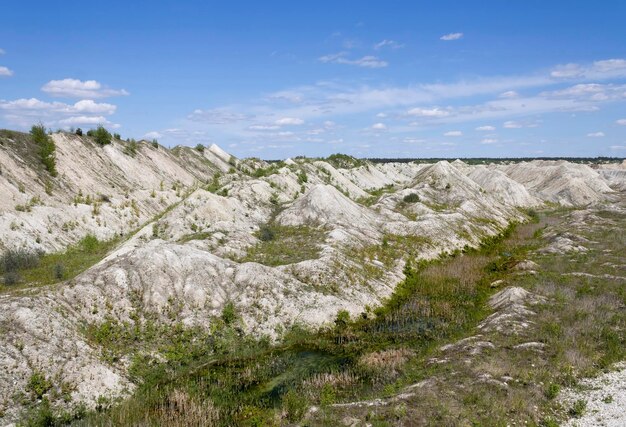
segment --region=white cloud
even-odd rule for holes
[[[159,139],[163,137],[163,136],[164,135],[157,131],[150,131],[143,135],[142,139],[150,140],[155,139]]]
[[[187,116],[188,119],[195,122],[201,122],[209,124],[226,124],[244,121],[253,117],[251,116],[233,111],[227,108],[216,108],[207,110],[197,109]]]
[[[13,71],[8,68],[4,66],[0,66],[0,77],[9,77],[13,75],[14,74]]]
[[[424,139],[415,138],[411,137],[405,137],[403,141],[403,142],[411,144],[417,144],[422,143],[427,141]]]
[[[497,129],[493,126],[489,125],[484,125],[486,126],[480,126],[475,128],[476,131],[494,131]]]
[[[109,115],[115,113],[116,109],[116,105],[105,103],[97,103],[92,100],[82,100],[77,102],[73,105],[73,109],[75,112],[86,113],[91,113],[104,114]]]
[[[451,137],[459,137],[463,135],[463,133],[462,132],[457,130],[458,131],[449,131],[444,133],[444,136]]]
[[[587,137],[593,137],[595,138],[600,137],[604,137],[605,135],[603,132],[599,131],[600,132],[595,132],[589,133],[588,132]]]
[[[521,123],[513,121],[507,121],[503,123],[503,127],[509,129],[516,129],[524,127]]]
[[[604,60],[596,61],[590,64],[583,65],[575,63],[570,63],[556,66],[550,74],[552,78],[561,79],[566,79],[585,78],[590,79],[597,78],[626,77],[626,59],[608,59]]]
[[[594,101],[605,101],[619,99],[626,99],[626,85],[603,84],[595,83],[591,83],[587,84],[579,84],[559,90],[542,92],[540,96],[552,99],[568,99]]]
[[[445,117],[450,115],[449,111],[442,110],[436,107],[430,109],[414,108],[410,110],[406,113],[411,116],[428,117]]]
[[[575,77],[580,76],[582,72],[580,65],[573,63],[569,63],[567,64],[559,65],[549,74],[555,78],[571,78]]]
[[[69,126],[82,125],[97,125],[101,124],[103,125],[110,124],[109,120],[108,120],[103,116],[73,116],[66,119],[59,120],[58,123],[61,125]]]
[[[276,125],[270,125],[257,124],[248,126],[249,131],[250,130],[259,131],[269,131],[276,130],[280,129],[280,126]]]
[[[387,126],[383,123],[376,123],[371,126],[372,131],[373,130],[379,130],[379,131],[383,130],[387,130]]]
[[[11,101],[0,100],[0,112],[4,113],[4,117],[10,122],[21,126],[25,126],[36,121],[43,121],[50,125],[67,125],[78,123],[78,120],[86,120],[80,123],[94,123],[111,124],[104,116],[113,114],[116,110],[116,106],[112,104],[102,103],[97,103],[92,100],[82,100],[72,104],[68,104],[60,102],[47,102],[34,98],[27,99],[23,98]]]
[[[292,125],[300,125],[304,124],[304,120],[303,120],[299,118],[288,117],[284,117],[279,119],[275,121],[275,124],[279,126]]]
[[[626,150],[626,145],[613,145],[609,147],[612,150]]]
[[[620,119],[616,121],[616,124],[626,126],[626,119]]]
[[[388,66],[387,62],[379,59],[376,56],[368,55],[358,59],[350,59],[346,58],[347,52],[338,52],[340,53],[326,55],[319,58],[319,61],[325,63],[332,63],[352,65],[368,68],[383,68]]]
[[[500,98],[515,98],[519,97],[519,94],[515,91],[506,91],[499,95]]]
[[[455,33],[452,33],[446,34],[440,37],[440,40],[447,41],[449,41],[458,40],[462,38],[464,34],[459,32]]]
[[[119,90],[111,89],[105,87],[100,83],[94,80],[83,81],[76,79],[67,78],[62,80],[51,80],[40,89],[51,96],[60,97],[91,98],[90,99],[118,96],[125,96],[130,94],[124,89]]]
[[[2,55],[6,53],[6,51],[5,50],[0,48],[0,55]]]
[[[392,49],[398,49],[404,47],[404,44],[401,44],[393,40],[389,40],[385,39],[378,43],[377,43],[372,47],[377,50],[382,49],[380,48],[388,47]]]
[[[383,112],[376,114],[376,117],[379,118],[386,118],[387,116],[387,114],[385,113],[381,113]]]
[[[490,144],[494,144],[498,142],[498,140],[494,138],[486,138],[481,140],[481,144],[485,144],[486,145]]]

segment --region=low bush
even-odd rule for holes
[[[40,257],[38,253],[34,251],[23,249],[8,249],[0,258],[0,268],[4,273],[13,272],[38,266]]]
[[[419,195],[415,193],[411,193],[403,197],[403,202],[408,203],[415,203],[420,201]]]
[[[260,240],[266,242],[274,240],[275,236],[274,232],[270,227],[266,226],[261,226],[259,232],[258,231],[258,236]]]

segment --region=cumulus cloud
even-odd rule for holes
[[[125,89],[116,90],[105,87],[97,81],[93,80],[82,81],[77,79],[66,78],[62,80],[51,80],[40,89],[50,96],[76,98],[88,98],[92,99],[116,96],[125,96],[130,94]]]
[[[600,132],[595,132],[589,133],[588,132],[587,137],[592,137],[594,138],[603,137],[606,135],[603,132],[599,131]]]
[[[72,104],[68,104],[60,102],[47,102],[34,98],[26,99],[22,98],[10,101],[0,100],[0,111],[8,121],[15,124],[24,125],[40,120],[52,125],[56,124],[65,125],[70,125],[79,123],[92,124],[111,124],[104,116],[113,114],[116,110],[116,105],[105,103],[97,103],[92,100],[82,100]]]
[[[493,126],[489,125],[484,125],[486,126],[480,126],[475,128],[476,131],[494,131],[497,129]]]
[[[14,74],[12,70],[4,66],[0,66],[0,77],[9,77],[13,75]]]
[[[18,100],[8,101],[0,100],[0,109],[16,112],[19,111],[44,111],[69,114],[82,113],[96,113],[109,115],[114,113],[116,109],[115,105],[104,103],[97,103],[92,100],[83,100],[79,101],[74,104],[69,104],[58,102],[48,102],[42,101],[36,98],[27,99],[23,98]]]
[[[498,140],[494,138],[485,138],[481,140],[481,144],[485,144],[486,145],[490,144],[494,144],[498,142]]]
[[[439,109],[438,106],[430,109],[416,108],[411,109],[406,113],[411,116],[426,117],[432,117],[436,118],[449,116],[450,114],[448,111]]]
[[[383,123],[381,123],[379,122],[372,125],[371,128],[372,130],[376,130],[380,131],[387,130],[387,126]]]
[[[207,110],[197,109],[187,116],[188,120],[210,124],[226,124],[244,121],[252,118],[252,116],[230,110],[226,108],[216,108]]]
[[[333,63],[342,64],[353,65],[366,68],[383,68],[388,66],[387,62],[376,57],[377,56],[368,55],[358,59],[350,59],[346,57],[347,53],[345,52],[338,52],[340,53],[326,55],[319,58],[319,61],[323,63]]]
[[[620,119],[616,121],[616,124],[626,126],[626,119]]]
[[[375,44],[373,47],[377,50],[387,47],[388,48],[394,49],[398,49],[404,47],[404,44],[401,44],[396,41],[392,40],[389,40],[385,39],[380,42]]]
[[[458,33],[452,33],[446,34],[440,37],[440,40],[447,41],[451,41],[458,40],[462,38],[464,34],[460,32],[456,32]]]
[[[97,103],[92,100],[82,100],[77,102],[71,107],[75,112],[86,113],[90,113],[105,114],[109,115],[113,114],[116,110],[116,106],[112,104],[104,103]]]
[[[279,119],[275,121],[275,124],[279,126],[292,125],[300,125],[304,124],[304,120],[303,120],[299,118],[288,117],[284,117]]]
[[[459,137],[463,135],[464,134],[460,131],[456,130],[454,131],[449,131],[444,133],[444,136],[451,137]]]

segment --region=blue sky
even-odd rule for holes
[[[370,157],[573,156],[626,156],[626,2],[543,1],[331,2],[246,2],[154,1],[131,5],[119,1],[69,2],[13,2],[0,13],[0,128],[26,129],[39,120],[51,128],[94,127],[100,123],[126,137],[155,138],[167,146],[216,143],[235,155],[277,158],[299,155],[326,155],[337,152]]]

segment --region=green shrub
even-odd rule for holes
[[[106,145],[111,143],[112,135],[101,125],[96,128],[95,132],[91,130],[87,134],[93,137],[96,143],[102,146]]]
[[[320,405],[325,406],[330,405],[336,402],[336,392],[333,386],[329,383],[325,383],[321,390],[320,397]]]
[[[197,144],[195,148],[196,150],[200,152],[204,152],[205,148],[204,145],[200,144]]]
[[[118,133],[114,133],[113,136],[113,138],[117,140],[121,140],[121,135]]]
[[[299,184],[303,184],[308,182],[308,177],[305,171],[302,171],[298,173],[298,182]]]
[[[229,301],[225,305],[222,311],[221,318],[226,324],[226,325],[230,325],[231,324],[237,319],[237,315],[235,307],[233,303]]]
[[[548,387],[546,389],[544,393],[547,399],[551,400],[555,398],[556,398],[560,391],[560,387],[559,385],[554,383],[550,383]]]
[[[420,201],[419,195],[415,193],[411,193],[403,197],[403,202],[408,203],[415,203]]]
[[[3,284],[6,286],[13,286],[17,284],[18,284],[21,279],[19,274],[18,273],[14,271],[9,271],[11,272],[5,272],[4,275],[3,280]]]
[[[153,148],[157,148],[159,147],[159,143],[158,143],[157,139],[153,139],[151,142],[151,146],[152,144]]]
[[[134,139],[130,139],[127,143],[124,148],[124,154],[128,155],[132,157],[135,157],[137,153],[137,149],[138,147],[137,143]]]
[[[75,134],[78,136],[82,136],[83,134],[83,132],[81,128],[78,128],[75,130]]]
[[[43,373],[36,371],[31,375],[27,384],[27,389],[31,394],[33,400],[37,400],[42,398],[48,391],[52,389],[52,384]]]
[[[96,236],[95,236],[91,234],[88,234],[80,240],[79,243],[80,248],[84,251],[88,253],[94,253],[98,248],[100,243]]]
[[[65,276],[65,268],[63,264],[57,263],[54,267],[54,277],[59,280],[62,280]]]
[[[295,423],[300,421],[305,414],[308,407],[308,403],[305,397],[299,394],[293,390],[289,390],[283,397],[282,404],[283,402],[283,407],[287,415],[288,422]]]
[[[274,240],[275,236],[274,232],[270,227],[266,226],[261,226],[259,231],[258,236],[260,240],[265,242]]]
[[[575,402],[569,410],[569,414],[574,417],[578,418],[582,416],[585,412],[586,411],[587,403],[585,400],[580,399]]]
[[[48,172],[53,176],[57,176],[55,154],[56,147],[54,142],[46,132],[45,127],[41,124],[37,125],[33,125],[30,132],[34,141],[39,147],[39,155],[42,163]]]
[[[36,252],[24,249],[8,249],[0,258],[0,268],[4,272],[16,272],[20,270],[31,268],[38,266],[40,255]]]

